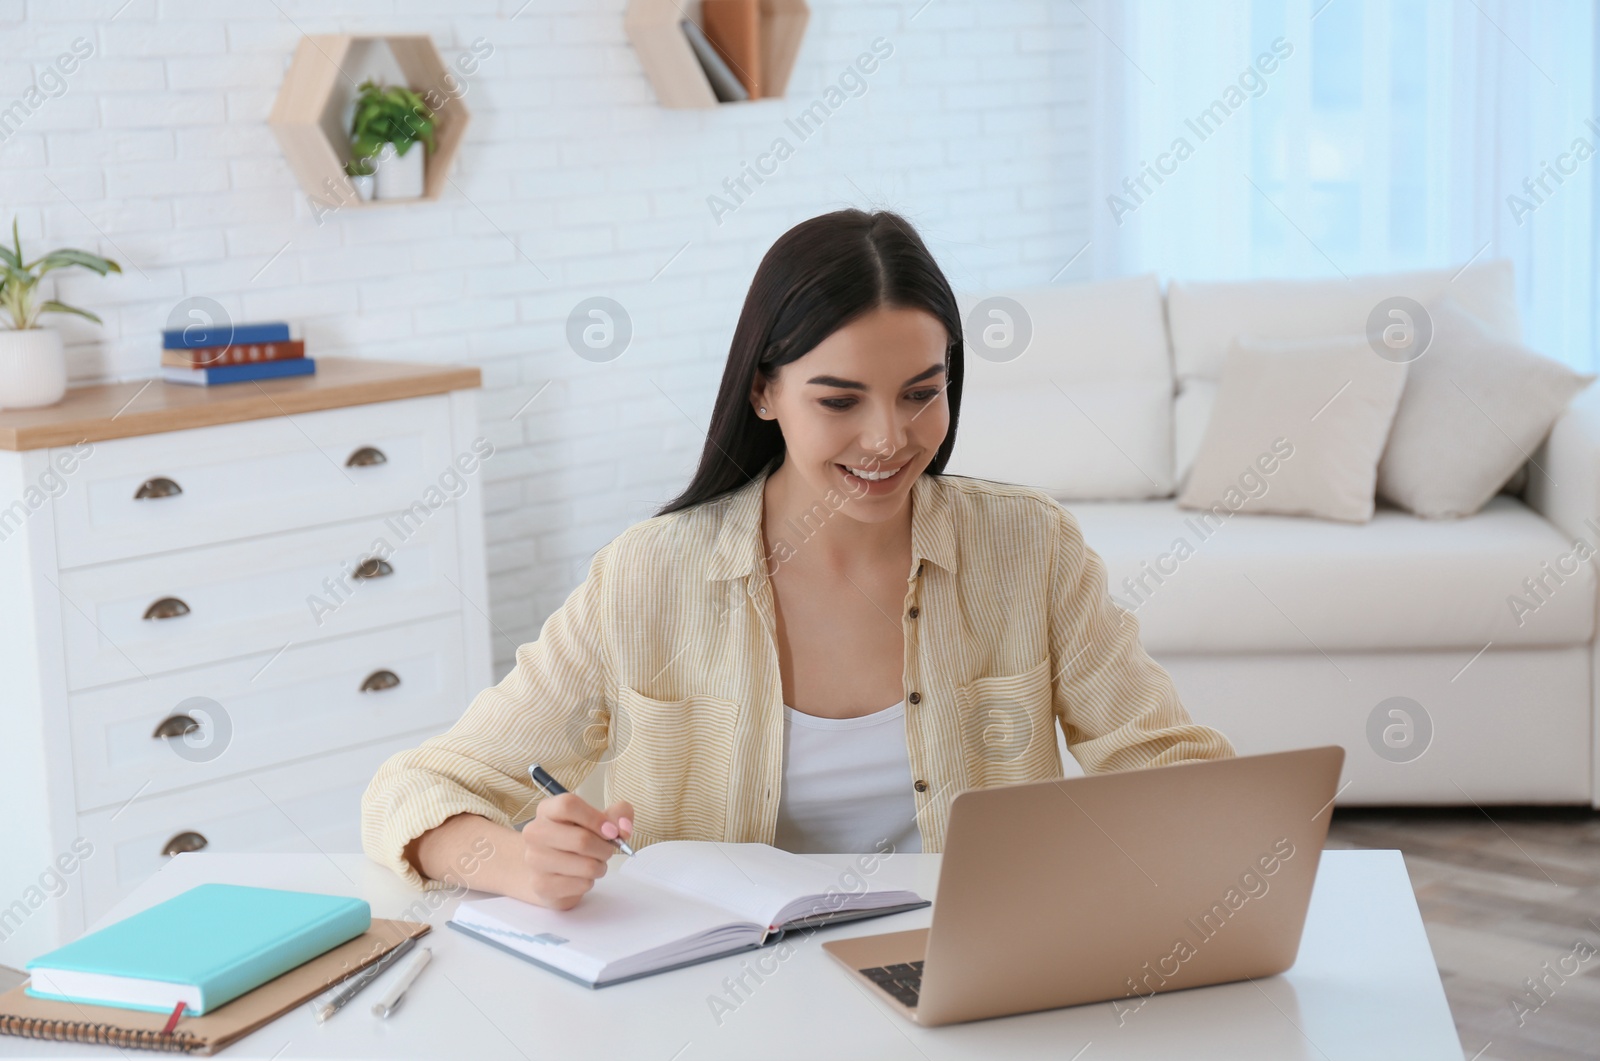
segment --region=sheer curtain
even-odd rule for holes
[[[1096,272],[1106,276],[1153,271],[1182,280],[1354,275],[1508,257],[1514,261],[1526,343],[1583,371],[1596,368],[1596,270],[1600,141],[1595,0],[1249,0],[1104,0],[1080,5],[1095,43],[1098,151],[1092,208]]]

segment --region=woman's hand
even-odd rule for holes
[[[423,876],[459,887],[486,891],[561,910],[573,908],[606,870],[606,860],[618,850],[609,839],[631,836],[633,808],[622,800],[602,812],[572,793],[543,799],[536,808],[536,816],[519,831],[471,813],[458,813],[410,843],[404,855]]]
[[[522,828],[522,856],[526,871],[526,891],[516,897],[557,910],[572,909],[606,871],[608,859],[619,850],[610,840],[631,836],[633,808],[627,801],[618,801],[602,812],[572,792],[542,799],[537,806],[535,818]]]

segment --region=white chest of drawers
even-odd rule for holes
[[[493,446],[477,434],[474,369],[324,358],[315,377],[199,390],[158,383],[80,388],[52,409],[0,411],[0,962],[14,966],[73,937],[176,852],[187,851],[359,851],[359,796],[385,757],[449,727],[477,691],[491,683],[481,489]]]

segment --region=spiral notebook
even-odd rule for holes
[[[408,937],[425,935],[432,927],[425,923],[374,918],[368,931],[320,955],[202,1016],[181,1018],[172,1034],[163,1034],[166,1014],[29,997],[23,984],[0,996],[0,1034],[47,1040],[66,1041],[209,1056],[320,994],[328,987],[377,960]]]
[[[764,844],[667,840],[641,848],[634,857],[615,861],[576,907],[562,912],[504,896],[461,903],[448,925],[567,978],[597,988],[764,946],[799,928],[885,915],[932,905],[913,891],[872,887],[871,877]]]

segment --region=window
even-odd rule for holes
[[[1098,193],[1092,206],[1098,270],[1110,276],[1155,270],[1164,277],[1194,280],[1346,275],[1451,266],[1498,256],[1514,261],[1526,344],[1586,372],[1596,367],[1597,172],[1600,168],[1600,102],[1597,95],[1594,0],[1254,0],[1204,4],[1171,0],[1107,0],[1101,7],[1086,6],[1100,79]]]

